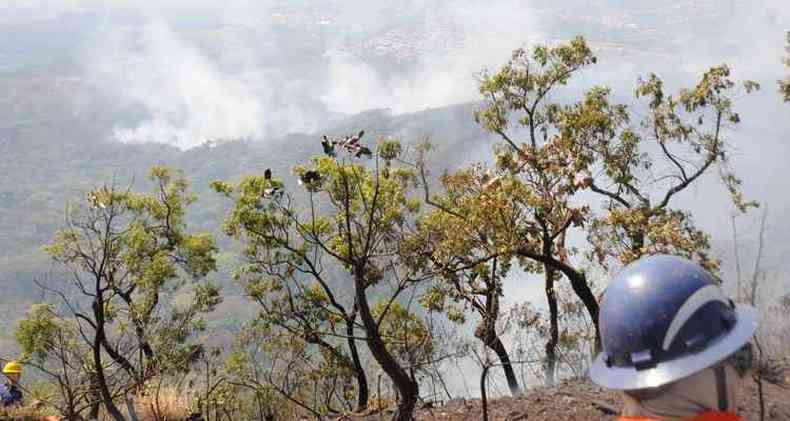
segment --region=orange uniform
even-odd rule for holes
[[[688,421],[743,421],[743,419],[737,415],[729,412],[721,412],[711,411],[702,414],[693,418],[688,419]],[[617,421],[657,421],[651,418],[637,417],[620,417]]]

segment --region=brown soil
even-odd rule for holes
[[[619,403],[615,394],[582,380],[567,381],[552,388],[545,388],[529,391],[525,396],[517,398],[501,398],[489,402],[488,408],[489,420],[505,421],[534,420],[582,421],[615,419],[619,409]],[[416,415],[417,421],[446,421],[483,420],[480,399],[472,400],[453,400],[439,407],[419,409]],[[771,385],[764,385],[765,405],[765,420],[790,421],[790,390]],[[761,420],[756,385],[750,382],[743,389],[739,414],[749,421]],[[339,420],[360,421],[382,421],[391,419],[392,411],[384,411],[384,413],[343,417]]]

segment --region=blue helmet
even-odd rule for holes
[[[593,363],[589,374],[594,382],[609,389],[620,390],[632,390],[658,387],[691,375],[715,365],[731,356],[749,342],[757,327],[757,312],[753,307],[737,305],[725,297],[715,277],[696,263],[681,257],[665,255],[654,255],[639,260],[627,266],[611,280],[604,294],[599,316],[599,323],[603,349]]]

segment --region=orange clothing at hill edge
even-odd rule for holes
[[[687,421],[742,421],[744,419],[735,414],[727,412],[715,412],[711,411],[692,418],[687,419]],[[652,418],[635,417],[619,417],[617,421],[658,421]]]

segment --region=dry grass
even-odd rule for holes
[[[149,390],[146,395],[136,399],[136,408],[138,415],[142,421],[177,421],[187,419],[191,414],[191,410],[192,396],[170,387],[163,387],[158,390],[154,389]]]
[[[523,396],[516,398],[505,397],[489,401],[489,419],[493,421],[537,420],[590,421],[614,421],[621,404],[616,393],[604,390],[586,380],[569,380],[552,387],[542,387],[530,390]],[[482,419],[480,399],[456,399],[434,408],[422,408],[415,413],[416,421],[478,421]],[[787,399],[788,391],[772,384],[766,384],[764,388],[765,396],[765,419],[772,421],[790,421],[790,400]],[[756,385],[748,380],[743,385],[739,399],[739,414],[746,420],[759,421],[759,403],[756,393]],[[339,418],[335,421],[377,421],[389,419],[395,406],[391,406],[382,414],[353,414]]]
[[[28,407],[24,407],[20,408],[8,408],[6,409],[0,408],[0,421],[37,421],[41,419],[41,417],[34,408]]]

